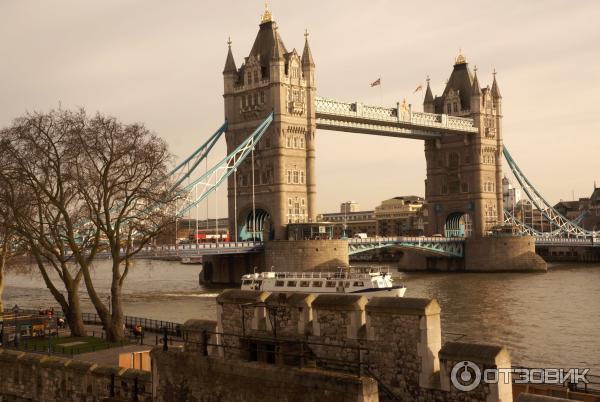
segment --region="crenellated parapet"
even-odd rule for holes
[[[270,293],[253,291],[225,290],[217,299],[218,319],[217,331],[228,332],[222,338],[222,346],[215,349],[230,350],[216,354],[231,360],[250,360],[287,366],[315,366],[321,369],[357,373],[377,379],[380,385],[398,397],[409,400],[457,400],[468,395],[470,401],[512,401],[511,384],[481,384],[468,394],[461,392],[451,380],[453,368],[464,361],[471,361],[482,369],[510,367],[510,357],[504,347],[499,346],[452,342],[442,344],[441,321],[441,308],[435,299],[383,297],[366,298],[362,296],[341,294],[317,295],[302,293]],[[236,333],[238,342],[225,341],[227,337],[233,338]]]

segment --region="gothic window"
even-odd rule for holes
[[[265,102],[265,93],[266,92],[262,91],[261,90],[260,97],[261,104],[264,104]]]
[[[298,138],[296,137],[294,137],[293,143],[293,147],[296,148],[298,148]]]
[[[449,102],[447,105],[447,114],[451,114],[452,112],[451,108],[451,104]]]
[[[287,183],[290,184],[292,183],[292,172],[291,170],[287,170]]]
[[[254,105],[257,105],[258,103],[258,94],[256,93],[254,93],[253,96]]]
[[[459,112],[457,103],[456,102],[453,104],[453,108],[455,113]]]
[[[293,198],[288,198],[288,205],[291,206],[293,202],[292,199]]]
[[[458,168],[459,164],[459,154],[455,152],[451,152],[449,155],[448,164],[450,169],[454,169]]]
[[[304,206],[305,204],[305,200],[303,197],[301,200],[301,205]]]
[[[300,148],[303,149],[304,149],[305,146],[304,139],[302,136],[300,139]]]
[[[468,187],[468,183],[464,182],[462,182],[461,185],[461,190],[464,194],[465,193],[469,191]]]
[[[292,137],[288,136],[286,138],[286,146],[287,148],[291,148],[291,138]]]
[[[304,171],[300,171],[300,183],[303,184],[305,183],[305,173]]]
[[[258,71],[254,71],[254,76],[253,74],[254,82],[258,82]]]
[[[252,84],[252,79],[251,72],[248,72],[247,77],[247,82],[248,84]]]
[[[299,173],[296,169],[293,173],[293,182],[294,184],[298,184],[299,182]]]
[[[443,194],[447,194],[448,192],[448,188],[446,184],[443,184],[441,188],[441,193]]]

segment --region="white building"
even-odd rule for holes
[[[503,189],[503,196],[504,208],[510,210],[516,208],[522,198],[521,189],[513,187],[508,178],[504,177],[502,181]]]

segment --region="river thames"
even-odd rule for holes
[[[457,340],[504,345],[508,347],[514,363],[529,367],[574,367],[591,368],[592,374],[600,375],[600,264],[566,264],[550,264],[548,273],[488,273],[484,274],[398,273],[396,282],[407,285],[406,297],[437,298],[442,308],[442,329],[445,340]],[[216,319],[215,298],[222,288],[205,288],[198,284],[199,265],[183,265],[176,262],[137,260],[125,283],[124,311],[126,315],[181,322],[191,318]],[[7,272],[6,287],[3,298],[7,309],[16,304],[23,308],[45,308],[56,305],[39,274],[34,270],[28,272]],[[94,273],[97,289],[106,300],[108,296],[110,275],[107,261],[98,261]],[[83,290],[82,301],[84,311],[94,311]]]

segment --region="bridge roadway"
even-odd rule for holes
[[[453,258],[462,258],[464,254],[464,238],[428,237],[377,237],[375,238],[354,238],[348,239],[349,255],[357,254],[363,252],[376,249],[390,247],[396,247]],[[245,242],[231,242],[209,243],[187,244],[175,246],[169,246],[147,247],[138,254],[138,258],[212,255],[239,254],[256,253],[264,251],[264,243],[259,241],[247,241]],[[536,245],[590,247],[600,247],[600,238],[566,238],[536,237]],[[110,256],[99,253],[99,257],[108,257]]]
[[[316,109],[316,126],[320,129],[395,137],[426,140],[439,138],[447,134],[470,135],[476,134],[478,130],[472,118],[465,118],[431,113],[413,112],[407,103],[398,103],[396,108],[389,108],[362,104],[358,102],[353,103],[317,97],[315,101]]]

